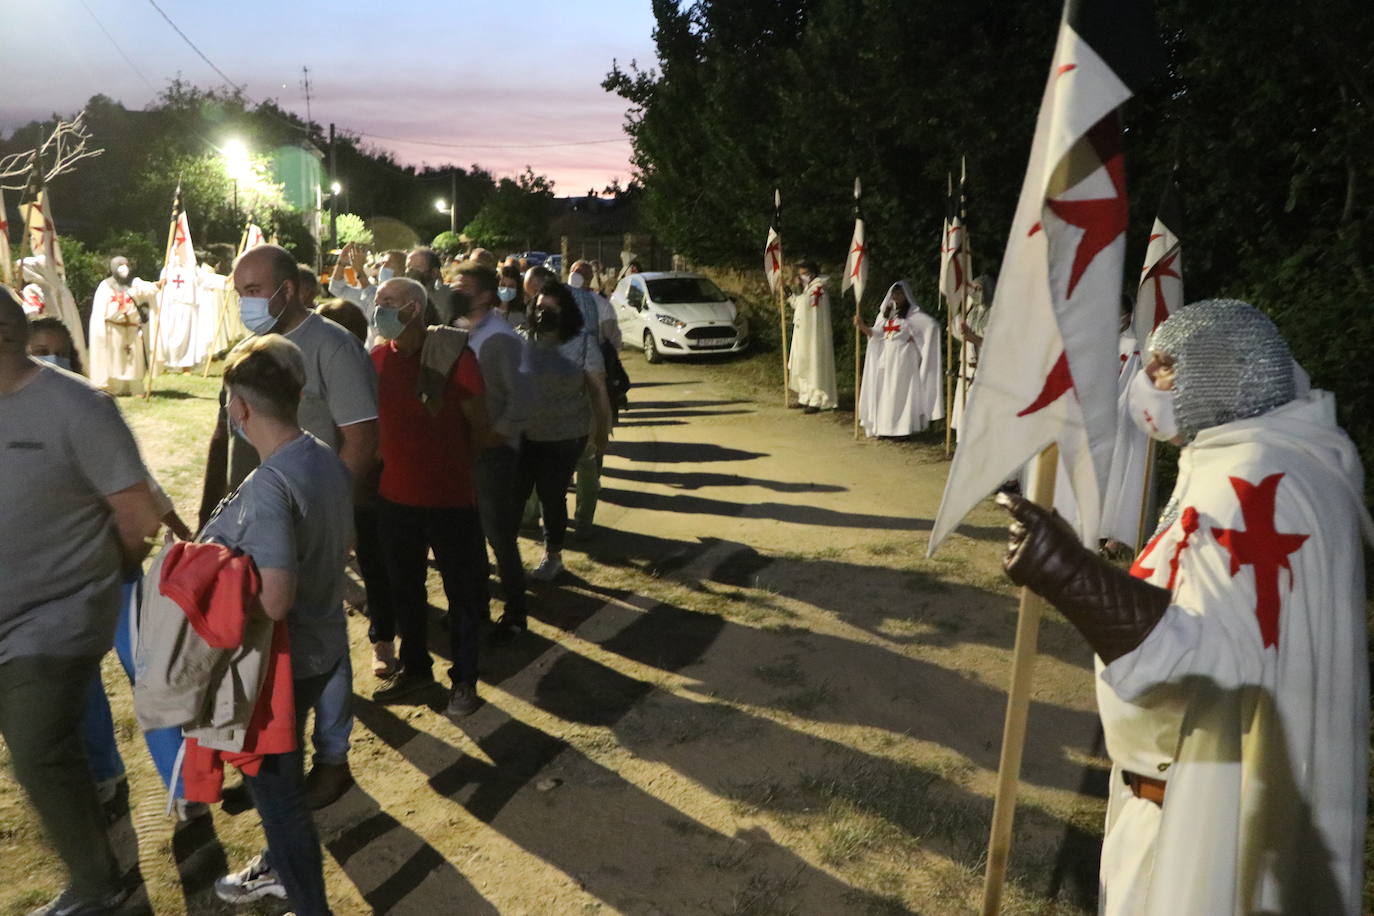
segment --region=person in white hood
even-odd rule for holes
[[[1231,299],[1189,304],[1151,334],[1146,367],[1131,381],[1132,416],[1150,435],[1182,445],[1177,483],[1157,530],[1128,573],[1085,549],[1059,517],[1017,497],[998,497],[1015,515],[1006,567],[1012,579],[1046,597],[1082,632],[1097,654],[1097,697],[1113,773],[1101,865],[1102,913],[1111,914],[1361,913],[1368,743],[1368,672],[1362,533],[1374,544],[1374,528],[1363,505],[1363,472],[1354,445],[1336,423],[1333,396],[1303,387],[1288,347],[1271,321],[1255,308]]]
[[[873,327],[868,327],[857,314],[854,318],[855,325],[868,339],[862,382],[859,408],[861,424],[868,436],[904,438],[926,429],[931,422],[944,417],[943,379],[941,372],[941,333],[939,324],[918,307],[907,280],[893,284],[880,306]]]

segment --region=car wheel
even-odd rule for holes
[[[656,342],[651,331],[646,330],[643,335],[643,352],[647,363],[654,364],[658,363],[662,361],[662,357],[656,345]]]

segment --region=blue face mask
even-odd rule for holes
[[[378,307],[373,315],[378,335],[387,340],[397,340],[408,326],[408,322],[402,320],[399,314],[400,310],[392,308]]]
[[[248,330],[256,336],[270,332],[277,323],[279,317],[271,315],[270,308],[270,299],[275,297],[282,288],[283,284],[269,297],[240,297],[239,304],[239,310],[241,321]]]
[[[72,369],[70,358],[57,355],[49,354],[47,355],[41,355],[36,357],[38,360],[68,371]]]
[[[395,272],[389,267],[384,266],[378,269],[378,278],[379,284],[384,283],[391,279],[395,276]]]
[[[514,287],[498,287],[497,294],[500,301],[507,304],[514,301],[518,290]]]
[[[226,402],[226,416],[231,431],[244,442],[251,446],[253,444],[244,431],[241,425],[235,422],[228,410],[228,406]]]

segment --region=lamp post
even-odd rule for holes
[[[449,205],[444,199],[440,198],[435,201],[436,210],[441,213],[447,213],[450,217],[450,231],[456,235],[456,201],[454,205]]]
[[[252,167],[249,152],[243,141],[237,138],[230,138],[223,146],[221,153],[225,161],[226,172],[231,178],[233,182],[233,205],[237,216],[239,214],[238,193],[239,181],[249,179],[252,174]]]
[[[331,248],[338,247],[337,226],[337,204],[338,198],[342,190],[341,184],[336,180],[331,182],[330,189],[331,193],[330,200],[330,236]]]

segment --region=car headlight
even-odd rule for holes
[[[655,314],[656,321],[680,330],[685,327],[685,323],[671,316],[662,314]]]

